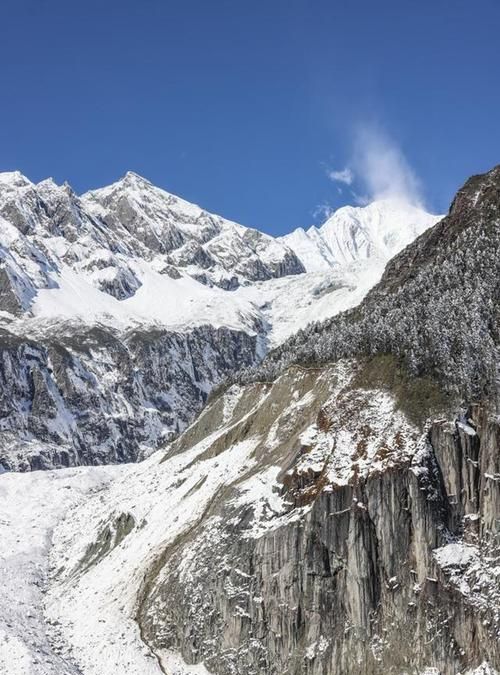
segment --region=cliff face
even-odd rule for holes
[[[148,328],[132,330],[125,334],[100,327],[61,326],[58,332],[46,331],[36,339],[28,340],[4,331],[0,342],[0,464],[7,470],[29,470],[88,464],[102,464],[135,461],[147,455],[185,428],[205,402],[211,387],[230,371],[256,362],[260,338],[242,331],[200,325],[185,333]]]
[[[234,387],[208,404],[194,424],[165,450],[115,483],[107,493],[91,500],[56,530],[52,564],[58,572],[51,584],[46,611],[78,664],[96,663],[96,645],[106,645],[100,655],[122,667],[151,668],[151,654],[158,658],[158,671],[220,675],[372,675],[433,672],[448,675],[470,672],[484,662],[500,667],[500,552],[498,532],[500,485],[498,422],[485,408],[476,407],[457,421],[443,418],[422,429],[397,407],[392,391],[381,388],[359,389],[360,364],[346,361],[321,369],[291,368],[274,382]],[[93,610],[101,623],[90,626],[86,615]],[[151,651],[143,665],[145,643]]]
[[[476,406],[467,423],[434,422],[417,445],[405,425],[383,439],[374,455],[369,448],[375,439],[363,419],[357,419],[351,468],[345,474],[332,472],[337,444],[353,420],[352,393],[337,398],[334,411],[322,406],[316,423],[331,440],[331,456],[323,450],[318,463],[318,434],[294,448],[298,453],[280,469],[276,486],[283,501],[281,514],[267,513],[261,502],[242,503],[232,490],[220,497],[197,526],[169,549],[146,589],[138,618],[146,641],[156,650],[179,650],[188,663],[204,662],[208,670],[219,675],[248,674],[372,675],[414,673],[431,666],[444,675],[452,675],[480,665],[484,661],[500,667],[500,463],[498,422]],[[370,470],[362,470],[363,457],[372,454]],[[338,420],[347,414],[351,421]]]

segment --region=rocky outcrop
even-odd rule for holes
[[[132,172],[110,186],[79,196],[66,184],[60,186],[50,179],[34,184],[17,172],[0,174],[0,330],[6,350],[1,354],[4,416],[0,421],[0,462],[7,468],[43,468],[76,464],[128,461],[144,456],[191,421],[208,392],[222,377],[258,362],[270,346],[319,315],[329,316],[358,303],[382,272],[385,259],[410,236],[437,219],[424,212],[383,203],[351,212],[353,222],[370,238],[377,237],[380,229],[393,234],[408,217],[407,234],[379,252],[365,270],[357,266],[351,251],[352,266],[342,266],[340,259],[331,260],[328,271],[308,277],[298,255],[283,241],[223,219],[158,188]],[[185,342],[196,345],[195,366]],[[200,389],[198,374],[201,369],[203,385]],[[231,341],[243,350],[239,356]],[[92,350],[85,344],[91,335]]]
[[[282,673],[317,675],[378,675],[423,672],[427,666],[444,675],[453,675],[486,662],[500,667],[500,538],[500,488],[498,422],[476,406],[468,423],[436,421],[415,446],[404,426],[391,437],[386,426],[383,440],[368,428],[358,408],[362,397],[345,389],[320,405],[314,433],[297,440],[296,431],[311,410],[300,410],[301,419],[284,421],[278,400],[286,382],[303,393],[303,375],[298,383],[285,374],[266,397],[265,411],[246,418],[213,453],[261,430],[266,414],[274,411],[274,437],[283,439],[278,457],[276,442],[269,444],[265,465],[277,465],[277,480],[273,486],[259,460],[257,487],[237,482],[218,494],[199,522],[166,550],[144,590],[138,618],[144,639],[158,652],[179,651],[187,663],[204,663],[209,672],[219,675],[278,675]],[[347,475],[337,465],[348,428],[350,464]],[[196,442],[196,424],[182,442]],[[369,469],[363,468],[366,455],[371,456]],[[246,489],[251,497],[241,500]]]
[[[42,469],[83,464],[102,464],[134,461],[150,453],[160,445],[180,432],[193,418],[202,406],[213,385],[232,369],[253,363],[257,357],[259,337],[242,331],[201,326],[183,334],[159,329],[137,329],[124,334],[97,326],[84,328],[73,325],[60,325],[56,333],[49,330],[42,336],[30,341],[4,330],[0,342],[0,463],[5,469],[16,470]]]

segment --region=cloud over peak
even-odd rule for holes
[[[358,129],[355,135],[353,155],[353,166],[362,188],[372,199],[399,198],[413,204],[422,204],[421,184],[414,171],[409,164],[400,148],[387,134],[373,127],[363,127]]]
[[[351,185],[354,179],[354,175],[352,170],[348,166],[343,169],[339,170],[327,170],[327,176],[334,182],[338,182],[343,183],[347,185]]]
[[[348,187],[354,200],[359,204],[366,204],[374,200],[391,198],[398,199],[416,205],[422,205],[423,201],[420,181],[405,157],[401,149],[393,139],[379,128],[371,125],[364,125],[356,128],[353,134],[352,147],[350,160],[344,168],[338,169],[327,168],[326,174],[331,181]],[[341,186],[337,189],[342,192]]]

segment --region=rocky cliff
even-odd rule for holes
[[[496,368],[498,337],[499,169],[470,180],[460,192],[447,217],[391,261],[381,281],[356,309],[303,331],[268,356],[260,366],[244,372],[212,398],[194,423],[163,451],[116,481],[98,500],[92,500],[57,529],[52,554],[55,573],[47,605],[47,616],[58,623],[59,638],[85,673],[97,673],[96,647],[101,644],[107,659],[137,672],[227,675],[372,675],[496,673],[500,666],[500,461]],[[85,617],[92,608],[100,617],[98,626]],[[120,625],[120,639],[111,641]]]
[[[163,329],[139,328],[124,333],[100,326],[59,325],[56,332],[48,328],[31,341],[5,331],[0,337],[0,465],[7,470],[27,470],[86,464],[103,464],[134,461],[145,457],[184,428],[203,405],[213,385],[230,371],[255,362],[259,352],[259,334],[208,326],[195,327],[187,332],[176,332]]]
[[[17,172],[0,175],[0,468],[17,470],[132,461],[145,456],[184,428],[199,411],[212,387],[231,373],[258,362],[270,347],[316,316],[329,316],[358,303],[381,274],[389,253],[383,252],[365,265],[351,257],[348,265],[334,259],[327,271],[307,275],[298,256],[283,241],[223,219],[158,188],[132,172],[114,184],[78,197],[69,185],[57,186],[51,179],[35,184]],[[395,211],[382,204],[376,208],[379,218],[370,231],[370,219],[363,209],[356,209],[356,223],[368,241],[384,224],[388,234],[411,215],[401,207]],[[410,213],[422,228],[434,222],[436,217],[414,209]]]
[[[259,473],[220,496],[193,531],[172,546],[147,589],[139,614],[144,636],[155,648],[179,650],[188,663],[203,661],[209,671],[223,675],[238,673],[384,674],[423,671],[426,666],[448,675],[479,665],[484,661],[500,666],[500,558],[500,466],[497,422],[485,419],[483,410],[475,409],[466,423],[434,422],[419,440],[409,425],[394,412],[384,394],[343,389],[320,405],[314,382],[316,420],[298,439],[296,433],[313,410],[295,411],[298,418],[280,426],[282,457],[272,456],[280,468],[274,484],[258,459]],[[266,409],[281,400],[285,382],[303,399],[315,374],[288,373],[266,397]],[[269,505],[245,500],[246,491],[266,486]],[[257,417],[243,434],[255,437],[263,422]],[[335,378],[333,371],[318,373],[319,382]],[[346,449],[351,462],[339,466]]]
[[[48,603],[48,617],[56,621],[77,663],[94,663],[96,647],[119,625],[122,639],[105,649],[106,658],[139,664],[138,645],[145,642],[158,662],[158,672],[264,675],[281,674],[375,675],[431,672],[446,675],[471,672],[485,663],[500,668],[500,544],[499,533],[500,467],[497,419],[478,406],[456,419],[441,418],[421,428],[410,411],[400,411],[392,390],[359,386],[365,365],[351,361],[320,369],[291,368],[274,382],[232,388],[211,403],[183,435],[138,472],[132,472],[66,522],[57,532],[53,563],[58,570]],[[101,621],[91,626],[85,616],[92,604]]]

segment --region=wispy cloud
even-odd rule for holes
[[[354,178],[354,173],[349,167],[345,167],[345,168],[338,170],[327,169],[327,175],[332,182],[339,182],[350,186],[353,182]]]
[[[361,189],[370,199],[399,198],[414,204],[422,204],[422,191],[420,181],[406,159],[402,151],[390,137],[379,129],[371,126],[357,128],[354,136],[352,166]]]
[[[324,203],[319,205],[314,208],[311,214],[315,220],[319,220],[323,221],[329,218],[335,210],[329,203]]]
[[[423,193],[421,183],[397,142],[378,126],[372,124],[358,125],[352,132],[351,149],[343,168],[332,168],[332,163],[324,168],[326,175],[335,185],[338,193],[343,196],[343,203],[348,192],[350,202],[362,206],[379,199],[398,199],[417,206],[424,207]],[[315,219],[327,219],[334,210],[331,205],[322,203],[311,212]]]

